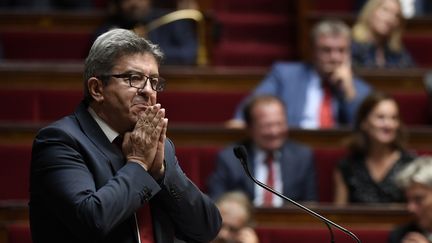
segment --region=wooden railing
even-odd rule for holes
[[[199,67],[201,68],[190,67],[162,66],[159,74],[168,80],[167,89],[179,91],[201,91],[251,91],[264,78],[269,68],[253,68],[241,67],[237,68],[215,67]],[[82,89],[82,83],[83,63],[36,63],[14,62],[4,62],[0,64],[0,88],[5,89],[39,88],[56,89]],[[429,70],[422,68],[412,68],[410,69],[397,69],[393,70],[377,69],[358,69],[354,72],[369,83],[376,89],[388,92],[402,91],[405,92],[422,92],[425,90],[423,81],[425,73]]]
[[[348,229],[353,227],[371,229],[386,229],[390,230],[398,225],[409,222],[413,217],[405,210],[405,206],[400,204],[355,205],[341,206],[336,206],[329,204],[305,204],[306,206],[336,223]],[[255,208],[254,215],[255,222],[257,227],[295,228],[302,227],[306,227],[310,228],[317,227],[325,227],[321,221],[296,207],[288,205],[280,208]],[[28,222],[28,207],[26,201],[16,201],[14,202],[0,202],[0,243],[6,243],[6,238],[5,225],[12,223],[24,223]]]
[[[224,146],[236,141],[238,141],[246,137],[246,132],[241,129],[237,129],[227,128],[222,125],[206,125],[188,124],[179,125],[171,124],[168,129],[168,137],[174,141],[177,146]],[[289,134],[290,138],[308,145],[314,148],[338,148],[344,145],[349,137],[351,130],[342,128],[323,130],[306,130],[293,128],[289,130]],[[36,132],[45,124],[25,123],[6,123],[0,123],[0,144],[6,145],[10,144],[25,145],[31,145]],[[432,128],[427,126],[422,127],[412,127],[408,128],[408,146],[411,148],[426,150],[430,149],[432,134]]]

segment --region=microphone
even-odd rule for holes
[[[357,243],[361,243],[360,239],[356,235],[350,231],[328,219],[312,210],[293,200],[289,198],[269,187],[265,184],[259,181],[253,177],[248,167],[247,160],[247,154],[245,146],[238,146],[233,149],[234,153],[241,163],[248,177],[254,182],[261,187],[269,191],[305,211],[309,214],[319,219],[326,225],[329,230],[331,238],[331,243],[335,243],[334,234],[331,225],[337,228],[354,239]]]

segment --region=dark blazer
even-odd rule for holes
[[[279,62],[274,64],[271,70],[264,79],[255,89],[251,95],[268,94],[276,96],[283,100],[285,105],[288,124],[293,127],[299,127],[305,109],[307,94],[307,88],[312,79],[314,73],[316,72],[313,66],[302,63],[297,63]],[[353,81],[357,93],[356,97],[353,101],[347,102],[341,93],[333,89],[333,93],[336,98],[333,106],[336,112],[332,112],[335,115],[334,120],[343,125],[353,123],[356,111],[358,107],[363,100],[370,92],[370,86],[360,79],[355,77]],[[235,118],[242,118],[242,114],[244,102],[237,107]]]
[[[294,200],[307,201],[313,201],[317,200],[316,183],[316,178],[312,152],[308,147],[288,140],[283,146],[281,150],[281,170],[283,185],[283,194],[288,197]],[[255,170],[254,161],[254,154],[252,142],[248,141],[228,146],[217,155],[216,168],[213,174],[209,177],[208,184],[209,194],[212,198],[216,199],[224,193],[228,191],[238,190],[243,191],[253,200],[255,197],[254,189],[255,185],[251,179],[247,177],[241,164],[233,153],[233,148],[239,145],[243,145],[247,148],[248,156],[248,165],[253,175]]]
[[[376,62],[376,53],[377,47],[371,43],[363,43],[357,42],[353,40],[351,47],[352,63],[354,67],[376,68],[379,67]],[[409,52],[405,48],[398,52],[391,50],[387,44],[384,49],[385,66],[382,68],[404,68],[415,67],[415,64]]]
[[[400,225],[391,231],[389,235],[389,239],[388,243],[401,243],[403,238],[405,237],[405,235],[411,232],[415,232],[422,233],[423,235],[423,231],[415,222],[411,222],[403,225]]]
[[[157,43],[164,53],[163,65],[196,65],[198,46],[197,32],[196,29],[197,24],[193,20],[181,19],[161,26],[147,33],[147,38],[153,43]],[[138,24],[147,24],[156,19],[170,13],[167,9],[152,8],[151,12],[139,22],[131,22],[125,19],[121,16],[114,16],[109,19],[95,31],[92,43],[100,35],[113,28],[133,29]]]
[[[165,144],[165,175],[161,181],[157,182],[137,163],[125,163],[123,155],[108,139],[82,103],[74,113],[40,130],[34,140],[31,165],[30,186],[30,225],[34,243],[71,242],[138,243],[134,214],[144,203],[150,203],[154,231],[155,241],[161,243],[174,242],[174,237],[190,242],[208,242],[216,236],[221,224],[221,218],[219,212],[211,200],[196,187],[183,173],[175,156],[174,147],[169,139]]]

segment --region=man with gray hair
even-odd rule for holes
[[[407,203],[407,209],[414,217],[415,221],[398,227],[390,233],[389,243],[427,243],[432,242],[432,156],[424,156],[414,160],[396,175],[396,182],[405,192]]]
[[[105,33],[96,39],[85,62],[84,73],[84,98],[74,113],[40,130],[36,136],[33,145],[31,164],[29,209],[32,238],[34,243],[48,243],[52,242],[73,243],[83,242],[94,243],[134,243],[155,242],[159,243],[180,242],[210,242],[217,234],[221,225],[221,217],[217,208],[212,201],[195,186],[183,173],[176,158],[173,144],[166,136],[168,121],[165,115],[165,109],[156,101],[157,93],[164,90],[165,81],[159,74],[159,66],[163,55],[158,46],[151,43],[128,30],[115,29]]]
[[[350,47],[351,43],[350,28],[342,22],[337,20],[325,20],[316,24],[311,33],[311,39],[312,59],[310,64],[281,62],[274,64],[271,71],[253,92],[252,96],[260,94],[269,94],[277,96],[285,102],[287,119],[291,127],[297,127],[313,129],[322,128],[330,128],[342,125],[348,125],[352,123],[358,106],[364,98],[370,91],[370,87],[360,79],[355,77],[352,71]],[[238,123],[242,118],[242,103],[238,108],[234,120],[230,121],[228,125],[239,126],[244,124]]]

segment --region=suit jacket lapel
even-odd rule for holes
[[[243,144],[246,148],[248,156],[248,160],[247,161],[250,172],[254,177],[255,169],[254,160],[255,160],[252,146],[254,145],[249,141],[247,141],[247,142]],[[243,173],[246,181],[245,185],[246,185],[247,190],[252,197],[253,199],[255,196],[255,185],[253,181],[242,171],[241,173]]]
[[[291,153],[291,149],[290,151],[289,146],[286,142],[281,151],[280,165],[282,178],[283,190],[283,194],[287,196],[291,195],[291,188],[290,179],[292,178],[292,174],[296,172],[295,163],[293,163],[292,159],[294,158]]]
[[[123,166],[125,161],[124,157],[119,150],[115,149],[114,145],[110,143],[108,139],[99,126],[90,114],[87,109],[88,107],[82,102],[75,111],[75,115],[84,133],[88,138],[95,146],[105,157],[105,158],[109,163],[114,173],[118,170]]]

